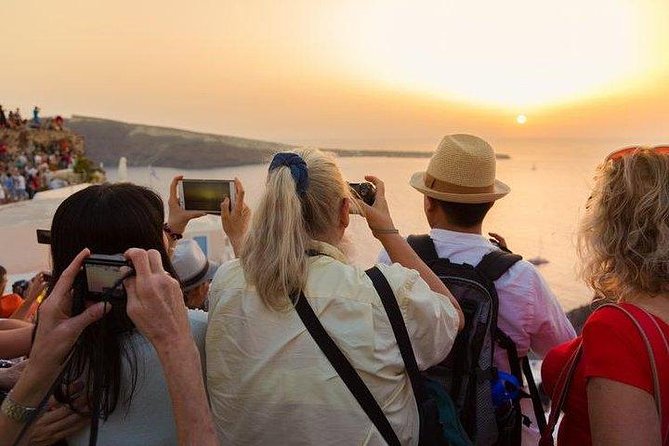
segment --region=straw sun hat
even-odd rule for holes
[[[430,197],[443,201],[471,204],[486,203],[500,199],[510,192],[510,187],[496,179],[496,162],[494,150],[487,142],[475,136],[463,134],[445,136],[431,159],[425,172],[415,172],[410,179],[410,185],[420,192]]]

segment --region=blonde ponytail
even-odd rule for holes
[[[337,226],[342,200],[350,195],[334,157],[313,148],[297,152],[306,164],[307,182],[297,184],[289,165],[279,165],[268,173],[266,187],[254,215],[250,229],[240,255],[240,259],[248,284],[255,287],[257,294],[270,309],[281,310],[289,307],[290,296],[305,288],[308,270],[308,251],[311,239],[326,233]]]

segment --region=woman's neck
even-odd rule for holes
[[[641,307],[660,319],[669,325],[669,294],[660,294],[662,295],[651,296],[645,295],[626,302]]]

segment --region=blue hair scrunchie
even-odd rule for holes
[[[307,165],[301,156],[295,153],[287,152],[281,152],[274,155],[269,167],[269,172],[271,172],[277,168],[283,166],[289,167],[296,185],[296,189],[299,195],[304,195],[309,183],[308,170]]]

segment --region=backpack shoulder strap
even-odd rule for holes
[[[418,406],[425,397],[419,370],[411,342],[398,302],[390,285],[385,277],[378,267],[374,267],[366,271],[376,290],[386,311],[410,380]]]
[[[510,253],[500,250],[495,250],[487,254],[486,254],[475,268],[482,274],[493,282],[497,280],[505,273],[516,263],[522,259],[522,256]]]
[[[375,426],[387,444],[391,446],[400,446],[400,442],[389,421],[370,391],[346,357],[329,335],[312,309],[303,293],[294,301],[296,311],[314,340],[355,398],[361,407]]]
[[[439,259],[434,243],[428,234],[424,234],[422,235],[412,235],[408,236],[407,241],[411,247],[425,263],[428,263],[435,260]]]

